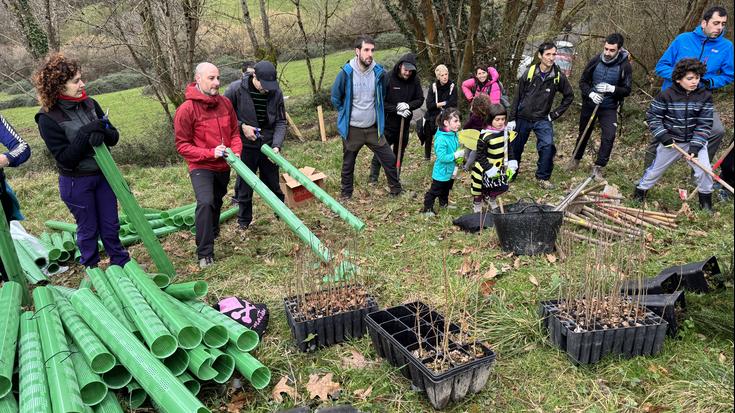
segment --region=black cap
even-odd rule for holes
[[[270,91],[273,90],[278,90],[279,86],[277,80],[277,75],[275,66],[271,62],[267,61],[261,61],[256,63],[254,68],[257,79],[261,84],[263,88]]]
[[[403,62],[402,65],[405,70],[414,71],[416,70],[416,66],[414,64],[407,62]]]

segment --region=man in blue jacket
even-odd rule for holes
[[[733,82],[734,74],[734,64],[733,43],[724,37],[727,18],[727,12],[724,7],[714,6],[705,11],[699,27],[692,31],[683,33],[677,36],[661,57],[655,68],[657,75],[663,78],[662,91],[668,89],[672,84],[671,76],[676,63],[685,58],[696,58],[706,65],[707,69],[699,86],[712,90],[724,87]],[[715,154],[721,143],[725,132],[718,113],[715,109],[712,128],[708,142],[708,153],[710,159],[715,159]],[[644,163],[646,168],[650,165],[655,157],[658,142],[652,139],[646,151]]]
[[[350,199],[353,193],[354,168],[359,150],[364,146],[368,146],[376,155],[386,174],[391,195],[398,196],[402,191],[398,176],[395,157],[383,134],[385,125],[384,112],[384,98],[387,86],[384,69],[373,61],[375,41],[368,36],[359,36],[355,43],[355,56],[341,70],[337,76],[331,90],[331,102],[338,112],[337,127],[343,141],[343,160],[341,176],[341,198]]]

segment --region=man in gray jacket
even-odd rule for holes
[[[260,172],[260,178],[271,191],[283,202],[284,195],[279,186],[279,167],[260,152],[260,147],[264,144],[271,146],[275,152],[279,153],[284,141],[287,125],[283,95],[278,85],[276,70],[272,62],[262,61],[256,64],[253,72],[244,73],[243,78],[230,84],[224,94],[232,103],[237,115],[240,128],[240,134],[243,145],[241,159],[249,169],[255,173]],[[252,221],[252,203],[253,189],[238,176],[235,187],[235,198],[239,205],[238,222],[240,229],[247,229]]]

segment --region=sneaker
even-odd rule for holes
[[[238,223],[238,229],[241,231],[245,231],[249,229],[249,223]]]
[[[390,192],[389,195],[393,198],[397,198],[404,194],[404,191],[402,190],[400,190],[396,192]]]
[[[598,165],[594,165],[592,169],[592,173],[593,180],[597,181],[599,182],[604,180],[604,177],[602,173],[603,169],[603,167]]]
[[[210,256],[211,257],[204,257],[199,259],[199,265],[200,269],[204,269],[213,265],[214,263],[214,258]]]
[[[572,158],[566,166],[566,170],[571,172],[572,171],[576,170],[578,168],[580,164],[580,160],[573,158]]]
[[[538,179],[537,177],[537,182],[538,186],[542,189],[551,190],[555,189],[555,185],[548,180]]]
[[[481,213],[482,211],[482,202],[473,202],[473,213]]]
[[[426,217],[433,217],[437,215],[433,209],[426,209],[422,208],[420,211],[420,213]]]
[[[349,194],[344,192],[340,194],[340,199],[344,201],[349,200],[352,198],[352,194],[350,192]]]

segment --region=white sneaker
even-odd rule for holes
[[[473,213],[481,213],[482,211],[482,203],[480,202],[473,202]]]

